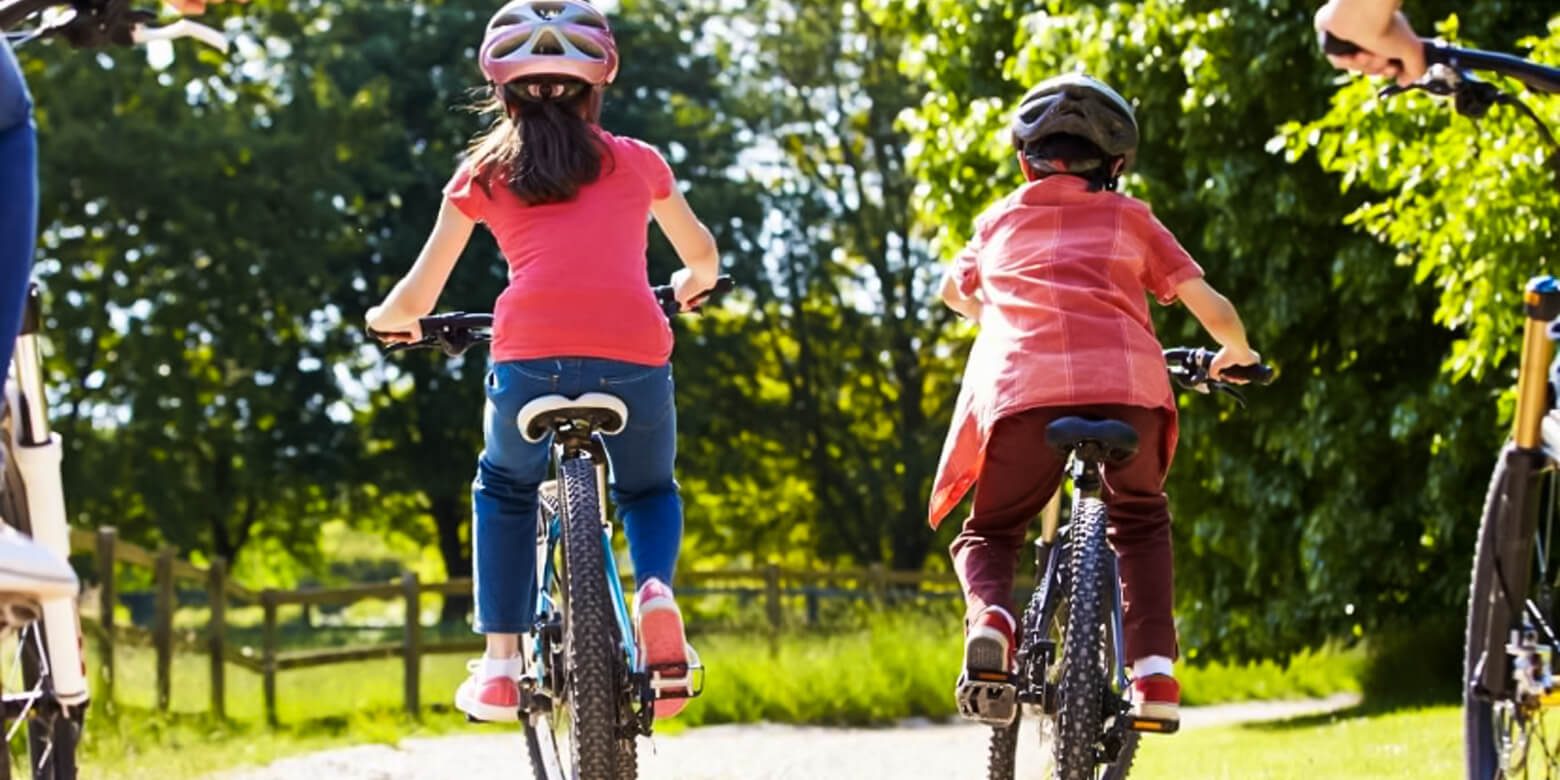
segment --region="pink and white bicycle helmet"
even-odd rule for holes
[[[490,83],[501,85],[523,78],[543,76],[574,78],[598,86],[610,83],[617,74],[619,59],[616,44],[605,16],[587,2],[580,0],[511,0],[500,9],[489,22],[480,51],[480,67]]]

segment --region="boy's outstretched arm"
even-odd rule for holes
[[[941,290],[941,298],[947,306],[973,322],[979,322],[982,307],[982,303],[977,297],[964,295],[960,290],[957,282],[951,272],[944,275]]]
[[[1259,364],[1261,356],[1250,348],[1244,327],[1233,304],[1199,276],[1176,285],[1176,294],[1221,347],[1212,364],[1210,373],[1215,379],[1240,383],[1245,381],[1222,377],[1225,368]]]

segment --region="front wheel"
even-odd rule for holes
[[[67,712],[46,704],[44,709],[33,713],[27,725],[29,775],[36,780],[77,780],[76,753],[82,727],[79,712]],[[4,425],[0,425],[1,446],[5,446],[3,484],[0,484],[0,520],[24,534],[31,534],[31,519],[27,510],[26,493],[14,458],[10,452],[10,430]],[[47,646],[42,619],[21,626],[18,639],[23,691],[40,691],[46,697],[53,691],[45,673],[44,650]],[[9,773],[9,754],[7,750],[3,770]],[[0,720],[0,732],[9,725]],[[0,774],[1,779],[10,774]]]
[[[1560,531],[1560,479],[1535,456],[1508,449],[1503,452],[1491,478],[1483,512],[1471,578],[1465,640],[1464,683],[1464,724],[1466,769],[1469,780],[1560,776],[1560,722],[1548,715],[1541,678],[1551,670],[1528,664],[1540,648],[1554,646],[1553,584],[1560,569],[1560,550],[1555,549],[1555,534]]]

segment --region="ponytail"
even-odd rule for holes
[[[500,115],[493,125],[473,142],[470,152],[475,181],[490,196],[495,182],[508,187],[526,205],[540,205],[566,202],[575,198],[580,188],[599,179],[608,151],[594,129],[599,121],[602,98],[601,89],[576,80],[524,79],[504,85],[479,109]]]

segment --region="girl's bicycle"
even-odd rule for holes
[[[637,737],[652,735],[656,699],[699,696],[704,673],[695,653],[686,667],[648,667],[639,652],[612,543],[612,526],[606,515],[607,457],[601,438],[621,431],[628,421],[627,405],[611,394],[592,392],[573,398],[548,394],[523,406],[516,422],[528,442],[552,439],[553,480],[543,483],[539,492],[537,540],[539,600],[530,640],[524,648],[527,672],[520,682],[520,716],[533,769],[540,780],[615,780],[637,777]],[[434,346],[453,356],[491,339],[492,315],[455,313],[421,318],[423,338],[417,342],[392,346],[391,351]],[[670,286],[654,289],[668,317],[680,311]],[[699,302],[733,289],[732,279],[723,276]]]
[[[0,503],[0,631],[16,637],[14,651],[19,680],[6,675],[5,686],[15,688],[0,697],[0,780],[10,778],[9,738],[25,723],[28,728],[28,768],[34,780],[74,780],[77,776],[76,750],[90,697],[76,602],[79,584],[68,564],[69,534],[60,469],[62,440],[50,430],[38,340],[43,320],[36,286],[29,293],[0,414],[0,447],[5,448]],[[186,19],[162,28],[152,26],[158,12],[134,9],[127,0],[0,0],[0,31],[17,43],[59,37],[75,47],[99,47],[192,37],[222,50],[228,46],[222,33]],[[29,18],[54,7],[70,10],[27,32],[10,32]]]
[[[1140,732],[1167,733],[1175,730],[1158,721],[1131,718],[1130,682],[1124,660],[1122,594],[1116,556],[1106,541],[1107,508],[1102,496],[1102,468],[1131,458],[1138,449],[1138,433],[1123,421],[1063,417],[1047,426],[1046,444],[1069,457],[1068,471],[1074,489],[1069,523],[1059,526],[1055,515],[1045,514],[1036,547],[1036,584],[1022,619],[1014,674],[964,684],[959,704],[965,715],[994,724],[989,746],[988,775],[991,780],[1013,780],[1023,711],[1028,710],[1037,718],[1041,744],[1050,750],[1051,776],[1063,780],[1119,779],[1128,776]],[[1228,393],[1244,404],[1240,391],[1208,376],[1214,353],[1207,350],[1178,348],[1164,352],[1171,375],[1184,387]],[[1265,384],[1274,377],[1271,367],[1250,366],[1227,370],[1232,377]]]

